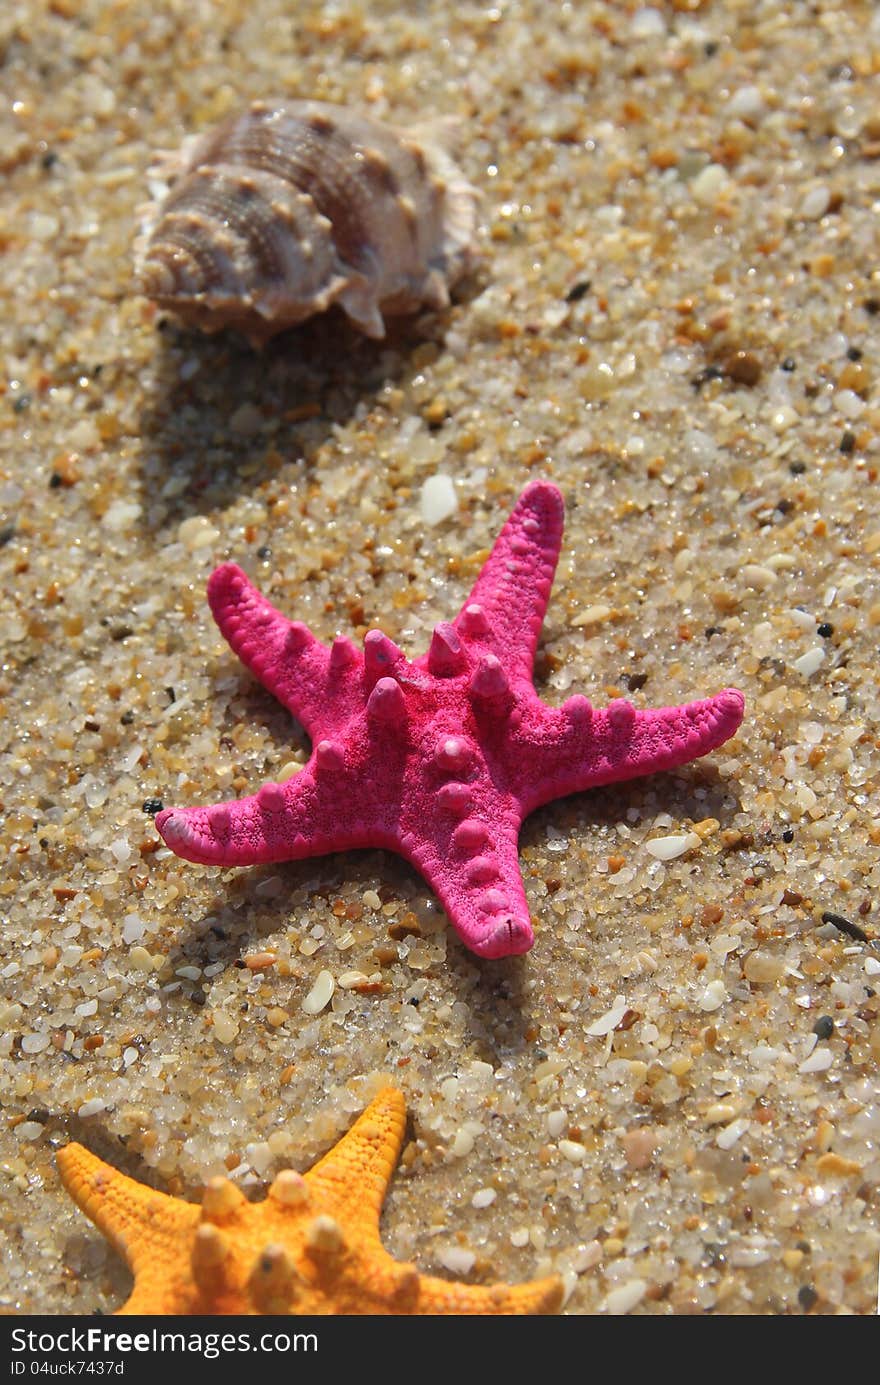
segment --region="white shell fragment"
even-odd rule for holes
[[[645,843],[646,849],[650,854],[659,860],[664,861],[675,859],[690,850],[694,850],[701,845],[701,839],[697,833],[691,833],[669,835],[652,839]]]
[[[360,330],[374,339],[385,336],[384,316],[409,312],[423,305],[438,308],[448,305],[448,288],[465,272],[472,260],[476,196],[439,143],[420,132],[409,135],[346,108],[314,101],[256,102],[203,136],[190,140],[169,164],[171,187],[161,204],[151,212],[139,250],[138,276],[143,293],[187,322],[211,333],[233,325],[258,346],[277,333],[337,303]]]
[[[331,999],[335,988],[335,981],[332,973],[327,970],[321,970],[318,975],[311,989],[302,1002],[302,1008],[307,1014],[314,1015],[318,1014],[324,1009]]]

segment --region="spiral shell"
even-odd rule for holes
[[[381,339],[385,332],[384,314],[408,313],[421,305],[441,307],[448,303],[448,289],[472,262],[476,195],[439,144],[394,129],[346,108],[313,101],[258,102],[182,148],[176,159],[173,182],[144,238],[138,273],[143,293],[187,322],[211,333],[233,325],[255,344],[337,303],[364,334]]]

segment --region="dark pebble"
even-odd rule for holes
[[[789,470],[792,475],[802,475],[806,470],[806,464],[801,461],[794,461],[789,464]]]
[[[808,1285],[803,1285],[798,1291],[798,1301],[805,1312],[809,1312],[818,1302],[818,1294],[812,1286]]]
[[[128,726],[132,725],[135,719],[135,715],[133,711],[129,709],[122,714],[119,719],[121,725]]]
[[[795,837],[794,829],[788,828],[782,832],[782,840],[787,843],[792,843]]]
[[[15,535],[15,524],[8,524],[0,527],[0,548],[5,547],[12,539]]]
[[[853,452],[856,442],[855,434],[849,430],[843,432],[839,446],[839,451],[843,454],[847,455]]]
[[[634,673],[626,676],[625,680],[629,691],[634,692],[639,690],[646,684],[649,675],[646,673]]]
[[[877,315],[880,310],[880,299],[874,297],[870,297],[863,302],[864,310],[870,315]]]
[[[164,805],[162,799],[158,797],[151,797],[144,800],[141,810],[151,816],[154,816],[163,810]]]
[[[50,489],[59,489],[63,484],[63,480],[61,476],[58,472],[54,472],[50,475],[49,484]]]
[[[568,291],[565,296],[566,303],[574,303],[580,301],[591,290],[591,280],[587,279],[575,283]]]
[[[46,1108],[35,1108],[27,1113],[27,1120],[42,1124],[46,1124],[50,1117],[50,1111]]]
[[[26,411],[30,406],[32,402],[32,397],[25,393],[18,396],[13,403],[13,410],[16,414],[20,414]]]
[[[781,369],[787,372],[793,372],[796,368],[796,363],[793,357],[786,357],[781,364]]]
[[[758,383],[762,374],[762,364],[757,355],[750,351],[741,350],[731,353],[724,361],[724,371],[729,378],[737,383],[751,387]]]
[[[863,351],[857,346],[852,345],[847,349],[846,356],[851,361],[856,362],[862,359],[863,355]]]
[[[833,634],[833,625],[827,622],[823,622],[817,626],[817,634],[823,638],[830,638]]]
[[[844,917],[830,911],[824,911],[821,917],[823,923],[831,924],[846,935],[858,941],[865,942],[869,941],[868,935],[856,924]]]
[[[261,545],[257,550],[256,555],[259,560],[266,561],[270,559],[272,555],[272,551],[270,545]]]
[[[819,1040],[826,1040],[830,1038],[834,1031],[834,1020],[829,1016],[822,1016],[814,1023],[812,1031]]]

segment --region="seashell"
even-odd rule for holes
[[[277,333],[337,303],[360,330],[374,339],[385,336],[385,316],[449,304],[448,289],[472,263],[476,195],[439,142],[423,132],[407,134],[343,107],[312,101],[258,101],[205,134],[187,142],[164,170],[172,185],[147,226],[140,248],[138,274],[143,293],[187,322],[211,333],[232,325],[258,346]]]

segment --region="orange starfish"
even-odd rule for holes
[[[271,1314],[522,1315],[554,1312],[561,1305],[562,1285],[556,1277],[519,1285],[468,1286],[420,1275],[415,1267],[395,1261],[380,1244],[379,1221],[384,1196],[403,1142],[406,1108],[402,1094],[390,1086],[379,1093],[340,1142],[303,1176],[289,1169],[279,1173],[262,1203],[251,1203],[231,1181],[218,1176],[207,1183],[201,1207],[151,1189],[119,1173],[78,1144],[69,1144],[56,1155],[61,1178],[70,1195],[118,1250],[134,1273],[134,1290],[119,1314],[194,1315]]]

